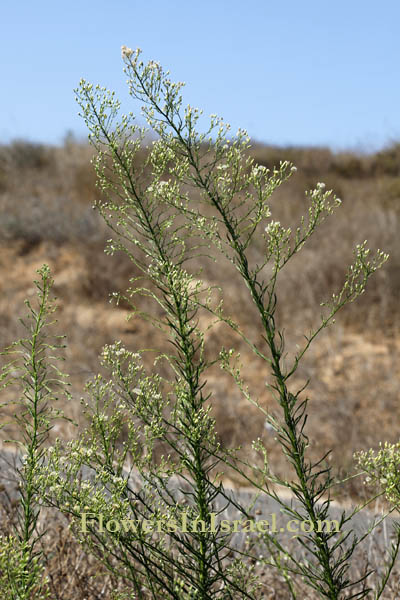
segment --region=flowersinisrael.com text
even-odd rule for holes
[[[180,520],[172,519],[146,520],[124,519],[120,520],[114,519],[108,519],[102,514],[97,514],[89,512],[81,513],[81,531],[86,534],[95,529],[100,533],[108,532],[113,533],[138,533],[142,532],[146,534],[156,532],[160,533],[191,532],[235,533],[240,532],[251,533],[282,533],[286,531],[295,535],[303,535],[315,531],[339,532],[339,522],[335,520],[316,520],[316,527],[311,520],[302,520],[292,519],[279,526],[276,513],[271,513],[270,520],[239,519],[231,520],[222,519],[217,521],[217,513],[210,513],[210,520],[209,524],[198,518],[191,520],[186,512],[182,513]]]

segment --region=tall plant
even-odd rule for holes
[[[21,464],[17,468],[18,490],[16,506],[16,519],[11,536],[0,538],[0,586],[2,594],[11,600],[41,600],[49,597],[48,580],[43,576],[44,567],[40,541],[46,531],[39,532],[40,500],[34,481],[44,457],[45,445],[54,420],[62,416],[61,412],[54,407],[58,392],[67,393],[65,375],[59,370],[55,361],[60,358],[55,355],[58,349],[63,348],[62,337],[53,335],[50,327],[56,322],[51,318],[57,307],[50,295],[53,282],[48,265],[44,265],[38,272],[40,279],[34,282],[37,289],[37,303],[25,302],[29,312],[21,322],[27,332],[27,336],[15,342],[0,354],[13,357],[2,369],[0,377],[1,390],[11,386],[17,390],[16,399],[1,403],[4,405],[13,405],[15,411],[10,423],[3,426],[12,425],[19,439],[7,440],[17,444],[20,450]]]
[[[201,112],[191,107],[182,108],[181,83],[173,83],[157,62],[142,63],[139,51],[121,47],[131,96],[143,102],[143,113],[157,139],[151,144],[146,162],[140,167],[135,159],[147,132],[135,124],[133,113],[119,117],[120,104],[113,93],[82,80],[76,94],[96,152],[95,163],[99,184],[106,197],[96,205],[115,236],[109,242],[107,252],[124,251],[144,276],[148,286],[133,287],[125,299],[129,302],[139,292],[159,305],[157,313],[139,313],[164,332],[175,350],[156,357],[168,361],[171,377],[145,373],[140,353],[129,351],[119,341],[103,350],[102,362],[110,377],[97,376],[88,386],[90,400],[84,403],[91,425],[81,439],[69,443],[66,450],[59,442],[48,454],[48,464],[36,481],[45,499],[71,516],[77,536],[113,570],[132,584],[137,598],[259,598],[261,584],[220,523],[212,527],[214,517],[223,515],[216,496],[229,498],[216,472],[228,463],[264,495],[274,497],[289,515],[312,523],[312,531],[300,541],[313,559],[303,562],[268,532],[260,536],[273,555],[264,561],[282,569],[292,598],[297,596],[291,575],[298,574],[321,597],[333,600],[346,597],[363,598],[370,592],[366,586],[350,577],[350,560],[359,541],[355,536],[347,546],[346,538],[317,527],[330,516],[330,489],[334,482],[330,467],[322,459],[314,463],[307,457],[307,399],[289,383],[315,337],[334,320],[337,311],[363,293],[369,278],[389,258],[380,250],[371,258],[365,242],[357,246],[342,289],[325,302],[321,321],[289,365],[284,362],[284,333],[276,324],[277,284],[280,272],[341,202],[321,182],[308,194],[309,210],[294,232],[271,219],[270,196],[296,169],[285,161],[271,172],[248,157],[249,139],[243,130],[229,138],[229,126],[214,115],[206,132],[196,131]],[[289,482],[271,474],[264,445],[259,439],[253,443],[263,460],[260,468],[240,459],[236,452],[221,447],[216,436],[209,395],[204,393],[206,370],[216,364],[231,373],[248,400],[256,404],[275,432],[294,474]],[[214,360],[206,359],[204,331],[200,328],[200,311],[206,311],[231,327],[270,368],[269,388],[275,396],[281,416],[271,417],[251,396],[234,361],[234,350],[223,348]],[[257,310],[264,346],[254,343],[224,311],[213,290],[188,268],[189,260],[201,256],[215,260],[211,247],[236,267]],[[271,482],[287,487],[300,503],[298,509],[270,489]],[[262,264],[252,265],[250,250],[253,240],[261,237],[264,249]],[[186,518],[198,525],[183,533],[178,526]],[[249,524],[251,510],[233,501]],[[86,465],[93,478],[82,482],[78,476]],[[191,200],[191,189],[201,191],[196,206]],[[353,516],[343,513],[340,523],[341,528]],[[272,267],[269,279],[264,281],[265,265]],[[284,570],[281,566],[282,552],[289,558]],[[124,468],[128,463],[134,467],[129,475]]]

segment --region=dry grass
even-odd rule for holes
[[[374,155],[334,154],[329,149],[253,147],[252,152],[258,163],[271,167],[282,159],[291,159],[298,168],[297,174],[272,197],[273,219],[294,226],[306,209],[305,190],[322,180],[342,198],[343,204],[334,217],[325,223],[302,251],[283,272],[278,289],[280,304],[277,317],[287,334],[288,360],[311,327],[318,323],[319,303],[342,286],[346,265],[351,262],[353,245],[367,239],[370,248],[381,248],[390,253],[389,262],[373,279],[364,297],[344,310],[333,327],[324,332],[306,356],[294,382],[300,386],[309,378],[310,415],[308,429],[311,441],[310,453],[315,458],[328,449],[333,448],[331,460],[336,470],[345,474],[352,470],[353,451],[377,446],[379,441],[398,441],[400,330],[400,246],[397,233],[400,227],[400,143]],[[20,142],[0,147],[0,286],[0,331],[3,347],[22,334],[17,318],[25,312],[23,300],[33,292],[32,279],[43,262],[47,262],[52,270],[59,307],[59,332],[68,334],[65,371],[69,373],[74,392],[72,403],[64,408],[67,414],[83,425],[79,400],[86,380],[98,370],[98,355],[103,345],[120,338],[131,349],[152,348],[158,351],[168,350],[168,343],[144,321],[134,316],[128,323],[128,307],[122,303],[117,309],[108,303],[110,292],[128,288],[130,277],[137,275],[133,266],[124,255],[106,256],[103,251],[105,239],[111,236],[91,204],[99,197],[90,160],[93,151],[87,146],[69,141],[63,147],[53,148]],[[266,443],[274,469],[281,474],[288,473],[280,448],[264,427],[259,412],[248,405],[230,379],[218,369],[211,370],[207,379],[220,438],[225,445],[243,445],[243,454],[251,460],[250,442],[260,435]],[[55,524],[49,546],[49,572],[54,573],[54,581],[68,581],[62,574],[68,571],[72,595],[56,582],[60,599],[109,598],[101,587],[83,590],[93,567],[66,531]],[[205,265],[204,276],[209,283],[221,285],[226,295],[226,309],[241,325],[255,343],[260,343],[256,312],[249,306],[246,290],[232,269],[210,262]],[[268,377],[254,357],[225,326],[219,325],[207,333],[207,354],[214,357],[222,345],[236,347],[241,353],[244,377],[254,396],[266,407],[275,410],[275,405],[264,384]],[[361,497],[363,487],[356,478],[346,490],[338,490],[338,497]],[[76,434],[74,426],[60,425],[52,434],[68,438]],[[265,598],[286,598],[274,579],[275,591]],[[256,263],[262,256],[261,246],[253,248],[253,258]],[[226,476],[236,485],[243,484],[232,472]],[[150,352],[145,358],[150,369],[154,356]],[[144,149],[137,161],[146,155]]]

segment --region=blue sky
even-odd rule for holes
[[[328,145],[335,149],[373,150],[400,139],[400,34],[400,0],[283,0],[204,0],[197,2],[178,0],[161,1],[143,0],[85,0],[77,1],[21,0],[17,3],[4,2],[1,10],[0,71],[2,92],[0,96],[0,144],[18,138],[51,143],[61,143],[68,129],[80,137],[86,136],[85,126],[79,117],[73,91],[81,77],[114,90],[125,103],[124,108],[140,113],[140,106],[129,103],[120,54],[120,45],[143,48],[143,58],[157,60],[170,71],[173,79],[187,82],[183,91],[185,102],[221,116],[235,129],[244,127],[254,140],[281,145]]]

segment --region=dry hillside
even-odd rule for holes
[[[276,148],[255,144],[251,151],[258,163],[270,167],[287,158],[297,166],[298,172],[274,194],[272,205],[273,218],[287,224],[295,224],[307,208],[304,192],[322,180],[344,201],[334,217],[327,221],[283,273],[279,286],[279,323],[286,331],[288,360],[305,333],[318,322],[319,303],[340,288],[354,245],[366,239],[372,249],[380,248],[390,253],[389,262],[372,279],[365,295],[357,302],[345,308],[335,324],[323,332],[306,356],[293,384],[299,387],[311,378],[308,388],[310,451],[315,457],[332,447],[332,463],[343,472],[351,471],[353,451],[376,446],[380,440],[398,440],[400,337],[399,333],[400,247],[398,236],[400,220],[400,143],[373,155],[349,153],[336,154],[325,148]],[[98,370],[98,356],[103,344],[120,339],[131,349],[149,348],[166,349],[169,345],[147,322],[135,317],[128,321],[129,306],[122,304],[118,307],[109,303],[109,293],[129,287],[129,278],[137,274],[125,255],[106,256],[103,251],[109,233],[92,205],[99,195],[90,161],[92,151],[88,146],[69,140],[61,147],[53,148],[21,141],[0,147],[0,326],[2,347],[23,333],[17,318],[25,313],[23,300],[34,293],[35,270],[45,262],[51,266],[58,300],[58,332],[67,334],[64,370],[69,373],[73,391],[73,402],[64,410],[83,427],[79,401],[86,380]],[[261,435],[269,448],[271,461],[279,472],[285,472],[286,467],[273,436],[265,429],[261,414],[248,404],[234,384],[221,370],[215,369],[207,378],[219,435],[225,445],[243,444],[244,455],[251,457],[250,442]],[[256,315],[248,303],[245,289],[234,273],[218,262],[205,264],[204,276],[209,283],[222,285],[226,296],[226,310],[241,324],[253,341],[260,341]],[[244,378],[254,396],[265,406],[275,411],[274,401],[264,387],[269,374],[231,331],[220,325],[207,332],[207,351],[212,357],[222,345],[234,347],[241,351]],[[61,424],[54,434],[68,437],[75,434],[75,427]],[[355,480],[349,492],[356,495],[363,487]],[[256,262],[261,249],[253,247],[253,257]],[[137,160],[144,160],[144,150]],[[233,474],[227,474],[239,485]]]

